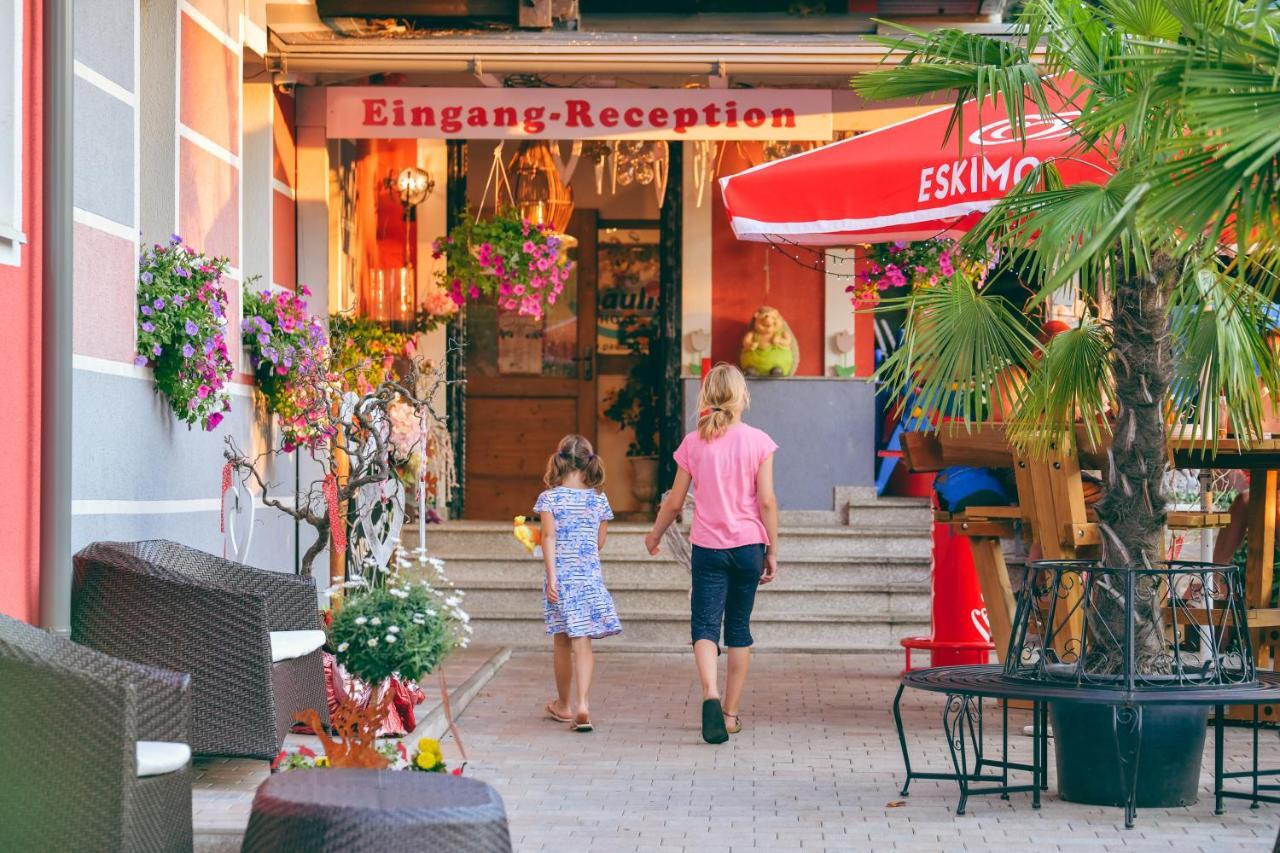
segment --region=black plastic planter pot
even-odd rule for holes
[[[1113,707],[1108,705],[1070,702],[1051,702],[1049,708],[1055,751],[1059,793],[1063,800],[1078,803],[1109,806],[1123,806],[1126,800],[1122,772],[1114,729]],[[1209,708],[1205,706],[1150,706],[1143,707],[1137,771],[1136,807],[1170,807],[1191,805],[1196,802]]]

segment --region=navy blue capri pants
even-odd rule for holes
[[[765,560],[766,548],[765,544],[753,544],[727,549],[713,549],[692,545],[691,635],[693,643],[706,639],[720,645],[721,629],[723,623],[724,645],[731,648],[749,647],[754,643],[750,631],[750,619]]]

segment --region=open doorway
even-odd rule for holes
[[[664,323],[665,313],[678,318],[678,258],[669,258],[670,247],[679,244],[679,218],[663,210],[679,192],[678,168],[658,178],[639,170],[617,182],[588,166],[576,169],[571,180],[576,208],[568,230],[577,245],[569,251],[575,267],[563,299],[538,321],[511,315],[483,301],[468,304],[463,325],[466,343],[461,366],[466,381],[461,414],[463,517],[475,520],[502,520],[529,512],[539,491],[546,460],[562,436],[575,431],[590,438],[606,466],[609,496],[617,518],[648,517],[658,489],[657,459],[669,433],[665,419],[679,416],[679,400],[668,401],[665,358],[679,355],[678,319]],[[495,143],[468,141],[467,203],[473,211],[481,205]]]

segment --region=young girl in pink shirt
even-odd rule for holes
[[[692,551],[691,637],[703,693],[702,736],[709,743],[721,743],[740,730],[739,706],[747,674],[752,640],[749,623],[758,584],[771,582],[777,574],[778,508],[773,483],[773,453],[778,447],[766,433],[741,422],[741,415],[750,403],[745,379],[737,367],[721,363],[706,374],[699,396],[697,429],[686,436],[674,455],[679,470],[644,544],[652,555],[658,553],[662,536],[679,513],[691,484],[696,496],[690,539]],[[718,690],[717,663],[722,626],[729,660],[723,704]]]

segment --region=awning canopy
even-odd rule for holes
[[[1105,182],[1112,170],[1105,157],[1096,151],[1080,152],[1069,119],[1080,114],[1071,104],[1050,95],[1050,113],[1042,115],[1032,102],[1026,105],[1025,137],[1018,137],[1002,101],[969,101],[963,106],[961,126],[944,142],[953,107],[949,106],[845,140],[758,166],[720,180],[723,196],[736,235],[743,240],[836,246],[896,240],[915,240],[963,234],[1038,163],[1054,160],[1066,184]]]

